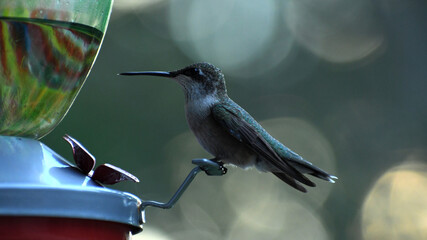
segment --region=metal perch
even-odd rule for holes
[[[143,201],[140,206],[142,213],[143,219],[143,223],[145,223],[145,216],[144,212],[146,207],[150,206],[164,209],[168,209],[172,207],[179,199],[184,192],[200,171],[204,171],[207,175],[212,176],[221,176],[225,174],[227,170],[222,164],[208,159],[195,159],[191,162],[197,166],[192,169],[184,181],[175,193],[167,203],[163,203],[155,201]]]

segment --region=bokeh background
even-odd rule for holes
[[[427,239],[427,2],[423,0],[322,0],[217,0],[213,1],[183,0],[116,0],[103,46],[88,79],[67,116],[56,129],[41,140],[62,155],[71,159],[69,145],[60,138],[66,133],[76,138],[96,156],[98,163],[108,162],[128,170],[140,178],[141,184],[121,183],[114,188],[134,193],[143,199],[167,201],[192,168],[191,158],[210,157],[199,145],[187,126],[184,113],[184,97],[179,86],[173,81],[151,77],[120,77],[116,73],[134,70],[174,70],[195,62],[208,61],[221,68],[226,76],[229,95],[255,117],[274,136],[308,160],[340,178],[335,184],[315,180],[318,186],[305,194],[295,191],[272,175],[233,168],[223,177],[199,176],[172,210],[148,209],[144,231],[134,239],[319,239]]]

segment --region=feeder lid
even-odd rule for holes
[[[142,218],[140,208],[141,200],[132,194],[106,188],[89,177],[76,168],[70,165],[67,161],[41,142],[27,138],[0,136],[0,216],[29,216],[75,218],[89,219],[121,223],[130,226],[134,234],[142,231]]]

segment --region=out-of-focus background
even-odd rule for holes
[[[315,180],[318,186],[305,195],[290,188],[272,175],[233,168],[223,177],[199,176],[172,210],[148,209],[145,230],[134,239],[319,239],[427,239],[427,2],[423,0],[358,0],[285,0],[224,0],[208,1],[186,0],[116,0],[103,46],[88,79],[67,116],[56,129],[41,140],[62,155],[72,160],[69,145],[60,138],[66,133],[78,139],[97,159],[98,163],[108,162],[130,171],[141,179],[141,184],[122,183],[114,187],[135,194],[143,199],[167,201],[191,169],[192,158],[210,157],[199,145],[187,126],[184,113],[184,96],[179,86],[172,81],[153,77],[120,77],[116,73],[134,70],[174,70],[195,62],[208,61],[221,68],[226,77],[229,95],[256,118],[275,137],[316,165],[339,177],[336,184]]]

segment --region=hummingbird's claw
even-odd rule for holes
[[[220,161],[221,162],[217,162],[219,165],[220,170],[222,171],[222,175],[226,174],[228,170],[225,166],[224,168],[224,163]]]
[[[222,173],[222,175],[226,174],[228,169],[222,166],[220,166]]]
[[[207,159],[195,159],[191,161],[193,162],[192,163],[199,166],[201,170],[203,170],[207,175],[214,176],[219,176],[224,175],[227,171],[227,167],[226,169],[223,165],[223,163],[214,161]]]

